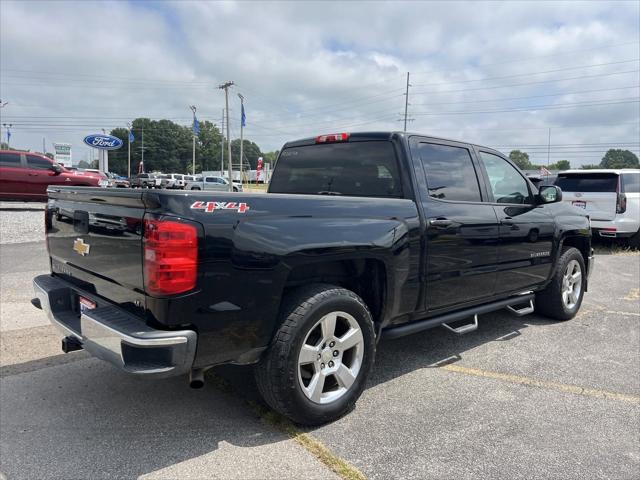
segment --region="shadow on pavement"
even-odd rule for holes
[[[225,443],[240,447],[252,447],[284,441],[286,437],[261,422],[241,402],[213,387],[196,390],[189,389],[185,377],[151,382],[132,378],[97,360],[91,359],[3,378],[0,394],[0,410],[1,440],[0,471],[9,478],[134,478],[215,451]],[[224,457],[227,461],[236,462],[235,468],[222,470],[227,473],[249,471],[247,461],[249,452],[238,457],[227,453]],[[211,471],[204,476],[220,476],[220,471]],[[259,462],[260,451],[251,453]],[[220,466],[221,459],[212,464]]]

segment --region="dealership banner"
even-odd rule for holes
[[[63,165],[65,167],[71,167],[72,163],[71,144],[67,143],[60,143],[56,142],[52,145],[54,146],[54,161],[59,164]]]

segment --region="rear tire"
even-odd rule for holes
[[[628,238],[627,243],[627,245],[631,248],[636,249],[640,249],[640,230],[638,230],[635,234]]]
[[[355,293],[340,287],[323,284],[315,284],[295,290],[284,299],[280,315],[281,323],[268,350],[255,368],[256,383],[265,401],[276,411],[299,424],[317,425],[335,420],[351,410],[362,392],[374,362],[376,344],[373,321],[367,306]]]
[[[587,272],[582,254],[579,250],[573,247],[566,247],[562,252],[557,264],[555,272],[551,281],[544,290],[536,294],[535,307],[536,312],[548,317],[558,320],[569,320],[577,314],[581,305],[586,286]]]

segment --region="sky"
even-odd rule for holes
[[[91,150],[81,142],[85,135],[124,126],[136,117],[167,118],[188,126],[191,122],[190,105],[196,105],[198,119],[220,124],[225,93],[217,87],[226,80],[236,82],[230,90],[231,138],[239,137],[240,121],[238,92],[244,96],[247,121],[244,137],[256,142],[264,152],[279,149],[285,141],[327,133],[403,129],[407,75],[409,71],[408,131],[488,145],[507,153],[516,147],[528,152],[534,164],[567,159],[574,165],[597,163],[608,148],[624,148],[640,154],[640,1],[503,2],[286,2],[18,1],[0,1],[0,78],[1,124],[11,124],[11,147],[41,150],[53,151],[52,142],[71,142],[75,162],[88,158]],[[2,128],[2,140],[6,142],[6,127]]]

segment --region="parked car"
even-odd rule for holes
[[[10,150],[0,150],[0,198],[12,200],[47,200],[46,190],[49,185],[98,186],[106,186],[107,182],[94,175],[89,175],[76,171],[71,171],[59,165],[47,157],[40,154]]]
[[[168,189],[183,189],[185,186],[185,182],[182,174],[164,174],[158,176],[161,180],[161,187]]]
[[[125,177],[123,177],[112,172],[107,172],[104,174],[108,177],[110,187],[119,188],[129,188],[130,184],[129,180]]]
[[[153,174],[149,173],[141,173],[137,174],[130,179],[130,186],[133,188],[161,188],[161,180],[158,175]]]
[[[563,201],[576,207],[582,208],[590,216],[592,229],[601,237],[620,238],[635,248],[640,248],[640,169],[595,169],[593,170],[572,170],[559,173],[555,183],[564,191]]]
[[[186,184],[185,189],[190,190],[226,191],[229,191],[229,181],[227,178],[218,176],[197,177],[195,180]],[[243,191],[242,183],[233,182],[233,192],[239,192]]]
[[[441,326],[458,335],[478,329],[478,315],[506,308],[518,316],[536,312],[557,320],[569,320],[578,313],[593,265],[589,219],[583,211],[562,203],[562,191],[556,186],[535,187],[510,160],[495,150],[466,143],[401,132],[326,135],[290,142],[283,146],[266,194],[197,191],[144,193],[52,186],[45,221],[52,273],[34,278],[35,304],[64,332],[63,351],[82,349],[138,377],[162,377],[189,373],[191,387],[202,387],[205,369],[221,364],[255,364],[256,382],[265,399],[274,409],[300,424],[318,424],[336,419],[351,409],[362,392],[373,365],[377,342]],[[81,219],[115,212],[126,219],[127,231],[109,235]],[[53,214],[59,207],[74,210],[74,222],[58,222]]]

